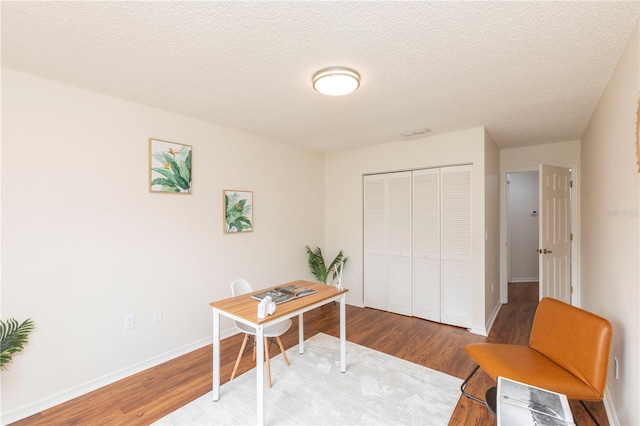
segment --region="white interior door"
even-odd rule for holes
[[[549,297],[571,304],[571,233],[570,206],[571,172],[569,168],[546,165],[539,165],[540,208],[539,217],[540,222],[539,233],[539,242],[540,298]]]
[[[388,301],[386,252],[387,248],[386,233],[386,208],[387,204],[386,197],[386,175],[364,176],[364,301],[366,306],[382,310],[387,310]]]
[[[409,316],[412,316],[412,257],[411,210],[412,202],[411,179],[411,172],[399,172],[387,174],[387,257],[388,279],[388,311]]]
[[[441,321],[441,314],[440,237],[440,168],[417,170],[413,171],[413,316],[437,322]]]
[[[462,327],[471,327],[472,299],[472,257],[471,200],[471,166],[454,166],[441,168],[441,289],[442,293],[441,316],[441,322]]]

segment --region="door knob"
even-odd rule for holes
[[[543,254],[547,254],[552,253],[552,251],[545,249],[540,249],[539,248],[538,253]]]

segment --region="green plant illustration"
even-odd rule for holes
[[[348,258],[343,255],[343,251],[341,249],[338,254],[328,267],[327,266],[321,250],[318,246],[314,251],[308,246],[305,247],[308,255],[308,265],[313,276],[319,281],[325,284],[332,285],[336,277],[336,272],[335,267],[340,268],[341,263],[343,269],[345,264],[346,265]]]
[[[28,340],[28,335],[34,328],[34,323],[30,318],[26,320],[21,324],[12,317],[5,322],[0,319],[0,369],[6,370],[6,365],[11,361],[14,354],[23,350],[24,344],[26,344]]]
[[[152,187],[157,185],[161,185],[161,191],[166,192],[189,193],[191,190],[191,173],[192,151],[190,147],[186,146],[182,146],[177,151],[170,147],[167,151],[154,151],[152,157],[163,166],[161,167],[152,167],[152,171],[162,175],[162,177],[156,177],[151,183]]]
[[[252,206],[247,198],[242,198],[240,193],[234,192],[225,194],[225,213],[226,232],[239,232],[252,230],[253,225],[249,218],[251,213]]]

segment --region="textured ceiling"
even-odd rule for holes
[[[1,2],[2,65],[62,82],[245,131],[249,133],[324,152],[401,140],[403,132],[428,127],[436,134],[484,125],[501,148],[579,139],[582,134],[639,17],[640,2],[288,2]],[[319,69],[338,65],[354,68],[363,76],[359,90],[346,97],[324,97],[311,88],[311,76]]]

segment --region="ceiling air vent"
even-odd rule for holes
[[[423,128],[425,129],[419,129],[405,132],[401,133],[402,136],[407,137],[424,134],[431,132],[431,130],[427,128]]]

